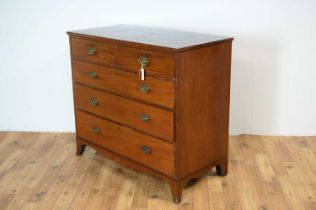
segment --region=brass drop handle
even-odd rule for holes
[[[95,47],[89,47],[88,50],[88,54],[91,55],[95,55],[97,50],[96,49]]]
[[[144,93],[149,93],[150,89],[150,87],[146,84],[140,84],[139,86],[139,90]]]
[[[145,122],[151,121],[149,120],[151,119],[149,115],[143,114],[141,114],[140,117],[141,120]]]
[[[142,149],[143,153],[147,154],[151,153],[151,148],[146,146],[141,146],[141,151]]]
[[[93,107],[94,106],[98,105],[98,102],[96,98],[92,98],[90,99],[90,103]]]
[[[96,133],[100,133],[101,131],[102,130],[98,127],[93,127],[91,128],[92,132]]]
[[[139,72],[139,76],[141,80],[145,80],[145,69],[144,67],[148,65],[149,61],[147,57],[145,56],[141,56],[138,60],[139,63],[141,67],[140,68]]]
[[[97,73],[95,72],[89,72],[88,75],[90,78],[96,78],[97,77]]]

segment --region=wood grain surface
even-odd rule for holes
[[[178,178],[182,178],[206,166],[215,161],[227,156],[229,115],[230,81],[231,43],[224,43],[209,47],[201,48],[176,54],[177,66],[178,70],[176,73],[177,82],[176,93],[176,127],[177,157],[178,161],[177,168]]]
[[[140,131],[163,139],[172,142],[174,141],[174,112],[168,111],[151,106],[141,103],[130,100],[116,95],[97,90],[84,86],[75,83],[73,86],[74,96],[75,108],[83,110],[131,127]],[[150,118],[148,121],[144,121],[139,117],[144,114]],[[91,105],[90,100],[94,99],[98,103],[95,105]]]
[[[173,177],[175,168],[174,165],[174,145],[138,132],[131,129],[91,115],[78,110],[75,111],[76,117],[76,122],[77,136],[83,139],[88,140],[93,144],[103,147],[110,151],[130,159],[147,166],[166,175]],[[97,128],[101,130],[97,133],[93,132],[92,128]],[[144,147],[148,148],[150,151],[146,153],[143,150]]]
[[[103,42],[114,43],[130,46],[137,48],[145,48],[157,51],[176,52],[208,46],[222,42],[230,42],[233,38],[228,37],[206,34],[202,34],[184,31],[173,30],[169,29],[156,28],[140,26],[128,25],[115,25],[111,26],[88,29],[66,32],[73,37],[78,36],[86,38],[98,40]]]
[[[72,59],[73,76],[73,80],[79,83],[92,87],[100,89],[126,97],[153,104],[160,106],[166,107],[170,109],[174,109],[174,100],[175,89],[173,81],[168,81],[157,79],[150,77],[146,77],[145,81],[140,80],[137,74],[124,71],[99,65],[88,63]],[[143,84],[149,86],[149,92],[145,93],[140,91],[139,86]],[[91,72],[95,72],[97,76],[95,78],[91,78],[87,75]]]
[[[233,209],[252,210],[256,209],[265,210],[316,210],[316,137],[273,137],[242,135],[229,138],[229,174],[225,177],[217,177],[214,169],[204,178],[190,182],[184,189],[181,203],[177,205],[171,202],[171,193],[168,184],[160,179],[132,171],[103,157],[94,150],[88,147],[82,156],[75,156],[76,146],[74,133],[34,133],[0,132],[0,210],[51,209],[90,209],[113,209],[154,210],[158,209],[177,210],[187,209],[204,210],[212,209],[219,210]]]
[[[146,56],[150,62],[144,67],[147,75],[162,77],[174,78],[174,58],[172,54],[167,54],[157,53],[157,52],[138,49],[124,46],[118,46],[117,51],[117,63],[118,67],[124,69],[128,69],[138,74],[140,67],[138,60],[141,56]]]
[[[70,38],[71,53],[73,57],[95,63],[107,65],[115,65],[116,48],[114,45],[106,43],[97,42],[87,39],[74,38]],[[87,52],[90,47],[97,49],[96,50],[95,54],[91,55]]]

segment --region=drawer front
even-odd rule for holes
[[[138,75],[128,72],[117,70],[113,68],[106,67],[99,65],[87,63],[81,61],[73,60],[72,64],[73,70],[73,79],[78,82],[89,86],[98,88],[103,90],[107,90],[121,95],[135,98],[172,109],[173,109],[174,105],[174,83],[171,81],[167,81],[156,79],[147,76],[145,82],[139,79]]]
[[[173,55],[169,54],[165,54],[149,51],[143,50],[122,46],[118,46],[117,61],[117,65],[121,68],[128,69],[137,73],[138,73],[141,66],[138,60],[142,57],[148,60],[148,64],[144,67],[146,75],[173,78],[174,76],[174,62]]]
[[[75,107],[92,113],[118,122],[152,135],[173,142],[173,112],[167,111],[147,105],[129,100],[109,93],[107,93],[83,86],[78,84],[74,84],[74,95]]]
[[[97,42],[78,38],[71,38],[71,53],[73,57],[86,60],[94,63],[115,65],[115,46],[110,44]]]
[[[77,136],[89,141],[94,144],[107,148],[109,150],[154,169],[170,176],[174,176],[174,145],[137,132],[129,128],[121,126],[83,112],[76,110],[76,120]]]

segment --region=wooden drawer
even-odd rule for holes
[[[94,63],[115,65],[115,46],[111,44],[95,42],[95,41],[88,40],[77,38],[72,38],[70,39],[71,43],[71,53],[73,57],[89,61]]]
[[[121,68],[128,69],[137,73],[138,73],[141,66],[140,65],[138,61],[138,60],[141,56],[145,56],[147,58],[149,62],[147,66],[145,66],[145,71],[147,76],[148,75],[162,77],[166,77],[173,78],[174,76],[174,64],[173,55],[160,53],[149,51],[122,46],[118,46],[117,55],[117,65]]]
[[[89,86],[98,88],[103,90],[107,90],[121,95],[130,97],[162,106],[172,109],[174,108],[174,83],[170,81],[161,80],[149,77],[146,77],[146,81],[141,81],[137,75],[133,73],[121,71],[116,69],[94,64],[87,63],[76,60],[72,60],[73,74],[73,79],[78,82]],[[146,93],[146,87],[150,89]]]
[[[129,100],[115,95],[100,91],[77,84],[73,84],[74,91],[74,95],[75,107],[118,122],[129,126],[155,136],[173,142],[173,119],[173,112],[167,111],[147,105]]]
[[[76,110],[76,118],[77,136],[97,145],[107,148],[109,150],[152,168],[153,167],[162,173],[170,176],[174,176],[174,145],[137,132],[127,127],[121,126],[83,112]]]

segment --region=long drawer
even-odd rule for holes
[[[73,59],[72,61],[73,73],[73,77],[74,81],[93,87],[99,88],[103,90],[107,90],[121,95],[130,97],[155,104],[172,109],[174,108],[174,99],[175,89],[173,81],[168,81],[157,79],[147,76],[144,81],[140,80],[138,75],[133,73],[123,71],[112,68],[94,64],[84,62]]]
[[[73,86],[74,94],[75,107],[92,113],[118,122],[158,137],[170,141],[174,141],[173,134],[173,121],[174,119],[173,112],[161,109],[151,106],[140,103],[121,97],[101,91],[86,87],[75,83]]]
[[[91,115],[78,110],[75,111],[76,117],[76,124],[77,136],[87,140],[92,143],[103,147],[109,150],[133,160],[149,167],[153,167],[162,173],[170,176],[174,176],[175,165],[174,160],[174,145],[143,134],[128,128]]]

